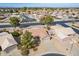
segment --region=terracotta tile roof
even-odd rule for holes
[[[38,37],[43,38],[47,36],[48,35],[46,31],[48,31],[46,29],[42,28],[33,28],[29,29],[26,29],[30,32],[32,32],[32,34],[35,38],[35,36],[40,36]]]

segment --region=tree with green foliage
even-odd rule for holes
[[[54,20],[52,16],[46,16],[42,17],[40,22],[45,25],[47,25],[53,22]]]
[[[23,12],[26,12],[26,9],[28,8],[25,7],[21,8],[22,13]]]
[[[3,29],[2,32],[5,32],[10,33],[7,29]]]
[[[24,56],[28,55],[30,51],[29,52],[29,48],[28,50],[25,46],[23,47],[22,45],[21,50],[21,54]]]
[[[20,18],[14,17],[10,17],[9,21],[12,26],[16,27],[20,25],[20,23],[18,22],[20,22],[19,19]]]
[[[21,50],[22,54],[26,54],[27,56],[27,52],[23,52],[29,50],[31,47],[32,49],[33,43],[33,37],[31,32],[26,31],[21,37],[21,44],[20,42],[21,46]]]
[[[15,31],[11,33],[14,37],[19,37],[21,34],[17,31]]]
[[[11,9],[8,11],[11,13],[15,12]]]
[[[52,16],[48,15],[43,17],[42,17],[40,21],[42,24],[47,25],[47,29],[49,29],[49,24],[53,22],[54,22],[54,20]]]
[[[21,44],[22,46],[26,46],[28,49],[32,47],[32,45],[31,45],[33,41],[32,39],[33,37],[31,33],[31,32],[26,31],[21,37]]]

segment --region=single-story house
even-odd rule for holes
[[[17,43],[14,39],[12,35],[7,33],[8,32],[3,32],[1,33],[0,34],[0,46],[2,50],[8,52],[6,51],[10,51],[17,46]],[[13,48],[12,49],[12,47],[13,47]]]
[[[72,38],[74,41],[74,38],[73,38],[76,33],[72,30],[74,29],[67,27],[69,28],[67,28],[60,26],[61,27],[57,26],[52,26],[51,28],[53,29],[56,36],[56,39],[60,41],[58,42],[60,42],[68,48],[72,47],[71,46],[70,42],[72,42]]]
[[[54,31],[55,33],[56,31],[57,36],[59,32],[61,35],[61,33],[66,36],[74,35],[75,33],[75,32],[72,28],[66,27],[67,28],[60,26],[51,26],[51,27]]]

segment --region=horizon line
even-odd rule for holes
[[[0,8],[20,8],[24,7],[31,8],[79,8],[79,3],[0,3]]]

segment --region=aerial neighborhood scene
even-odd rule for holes
[[[72,3],[0,3],[0,56],[79,56],[79,4],[77,3],[78,4]]]

